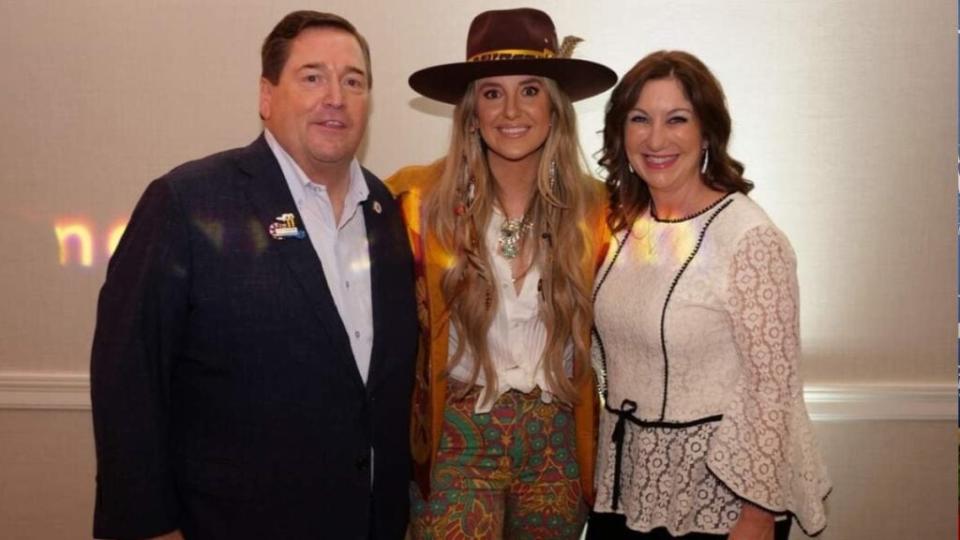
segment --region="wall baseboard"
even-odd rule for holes
[[[813,384],[805,386],[805,398],[811,418],[816,421],[906,420],[919,421],[957,420],[957,386],[949,383],[848,383],[844,384]],[[0,410],[90,410],[89,377],[84,373],[62,372],[0,372]]]

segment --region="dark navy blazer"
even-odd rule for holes
[[[368,382],[365,387],[310,239],[274,239],[267,230],[280,214],[294,213],[303,224],[277,161],[261,135],[253,144],[182,165],[148,186],[111,261],[100,297],[91,366],[92,401],[98,464],[94,535],[99,538],[143,538],[180,528],[188,539],[402,539],[407,522],[410,469],[408,426],[417,330],[411,255],[396,203],[377,177],[364,170],[371,196],[362,205],[370,249],[374,337]],[[371,488],[371,446],[375,451],[374,478]]]

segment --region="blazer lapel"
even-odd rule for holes
[[[367,384],[367,389],[372,388],[374,382],[384,368],[383,361],[386,332],[386,318],[389,308],[390,287],[388,281],[389,275],[388,268],[392,251],[389,247],[389,224],[385,212],[394,202],[383,200],[379,190],[375,189],[369,174],[364,169],[364,175],[370,189],[368,198],[362,205],[368,242],[370,263],[371,299],[373,326],[373,340]]]
[[[328,287],[319,258],[308,238],[279,240],[268,236],[268,242],[277,242],[276,249],[286,262],[313,307],[320,323],[320,327],[327,335],[334,347],[330,354],[317,350],[318,356],[335,358],[350,375],[351,381],[362,389],[363,382],[355,362],[347,333]],[[255,210],[259,226],[267,230],[282,213],[295,213],[297,226],[303,229],[303,221],[274,155],[262,135],[246,149],[239,160],[240,169],[247,174],[245,189],[251,204]]]

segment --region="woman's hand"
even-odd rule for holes
[[[774,540],[774,515],[769,512],[749,503],[744,502],[742,506],[740,517],[730,532],[727,540]]]

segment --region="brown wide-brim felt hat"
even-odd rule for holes
[[[552,21],[546,13],[532,8],[486,11],[476,16],[472,22],[468,32],[465,62],[443,64],[419,70],[409,77],[409,84],[417,92],[425,96],[445,103],[456,104],[462,99],[469,83],[480,78],[507,75],[532,75],[550,78],[574,101],[590,97],[604,92],[616,83],[617,76],[610,68],[595,62],[565,57],[570,53],[559,50],[556,32]]]

